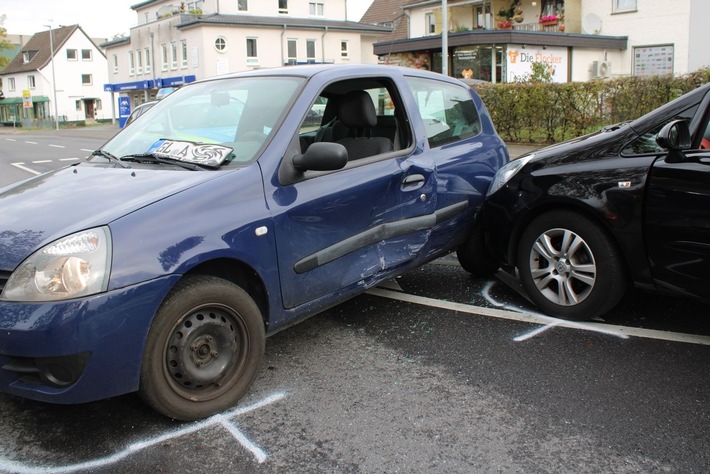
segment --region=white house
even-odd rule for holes
[[[389,28],[348,21],[346,15],[346,0],[201,0],[184,2],[167,0],[148,0],[130,7],[137,13],[137,26],[131,28],[130,36],[113,40],[100,45],[107,52],[109,77],[105,89],[113,94],[129,98],[131,107],[155,98],[158,89],[225,73],[303,63],[377,63],[377,57],[373,52],[373,44],[378,35],[388,32]]]
[[[30,125],[52,120],[57,114],[60,121],[92,121],[102,119],[111,119],[111,96],[102,89],[108,78],[106,57],[78,25],[72,25],[36,33],[23,45],[20,51],[2,72],[3,91],[5,98],[0,103],[0,119],[3,123],[14,122]]]
[[[373,49],[382,62],[400,64],[442,71],[442,31],[447,30],[447,72],[454,77],[469,77],[494,82],[510,82],[529,74],[532,62],[546,62],[556,82],[579,81],[633,75],[668,74],[684,74],[710,65],[710,27],[710,0],[554,0],[447,0],[447,15],[443,15],[442,0],[375,0],[361,21],[378,25],[395,24],[395,34],[380,36]]]

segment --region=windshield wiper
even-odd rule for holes
[[[115,163],[124,168],[130,167],[124,163],[118,158],[112,154],[101,149],[96,149],[91,153],[90,157],[96,156],[100,156],[106,158],[110,162]]]
[[[129,161],[141,163],[159,163],[163,164],[176,165],[186,169],[194,171],[208,169],[207,167],[200,166],[199,164],[191,163],[171,158],[159,156],[151,153],[147,153],[143,154],[131,154],[123,156],[119,159],[122,161]]]

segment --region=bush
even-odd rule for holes
[[[512,142],[547,143],[557,142],[583,135],[607,125],[637,118],[669,101],[710,81],[710,67],[684,76],[655,76],[644,78],[635,76],[602,81],[563,83],[530,82],[474,85],[486,105],[498,132],[504,140]]]

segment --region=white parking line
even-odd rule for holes
[[[92,149],[80,149],[80,151],[91,152],[95,151]]]
[[[464,304],[424,297],[378,288],[371,288],[366,293],[373,295],[400,301],[469,314],[473,314],[543,325],[547,327],[554,323],[556,327],[562,327],[603,333],[624,338],[631,336],[652,339],[703,345],[710,345],[710,337],[705,336],[631,327],[627,327],[591,322],[585,323],[562,320],[526,312],[517,312],[499,309]]]
[[[25,141],[25,143],[30,144],[37,144],[37,142],[29,141]]]
[[[14,142],[18,140],[11,138],[7,138],[4,140],[8,141],[12,141]]]
[[[49,144],[50,147],[61,148],[66,148],[65,146],[61,145],[59,145]]]
[[[48,473],[66,473],[96,469],[105,469],[106,465],[117,463],[135,453],[176,438],[194,433],[200,430],[214,426],[222,426],[246,449],[251,452],[259,463],[263,463],[267,457],[267,453],[245,436],[234,424],[230,418],[247,413],[280,400],[286,397],[286,393],[276,393],[266,398],[249,406],[235,408],[222,414],[215,415],[203,421],[184,424],[182,428],[170,431],[162,435],[135,442],[129,445],[124,449],[111,455],[76,464],[61,466],[32,466],[19,462],[6,460],[0,457],[0,471],[25,474]]]
[[[51,160],[36,160],[31,162],[34,164],[49,163],[50,163],[53,161]]]
[[[36,171],[29,168],[25,167],[23,162],[20,162],[16,163],[11,163],[11,165],[28,172],[32,174],[37,175],[41,174],[41,172]]]
[[[67,158],[61,158],[57,161],[63,161],[61,162],[68,161],[75,161],[80,160],[80,158],[74,157],[71,157]]]

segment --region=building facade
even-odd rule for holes
[[[200,79],[232,72],[305,63],[378,63],[377,57],[373,52],[373,45],[378,35],[389,32],[390,28],[347,21],[345,0],[200,0],[189,2],[172,2],[168,0],[149,0],[131,7],[137,14],[137,26],[131,28],[129,36],[101,44],[107,54],[109,79],[104,88],[116,96],[128,97],[131,107],[153,99],[161,87],[174,86]]]
[[[399,31],[407,31],[406,39],[393,34],[380,36],[373,49],[383,63],[391,63],[442,71],[442,31],[447,31],[447,69],[450,75],[494,82],[510,82],[523,79],[530,74],[533,62],[545,62],[554,82],[581,81],[619,76],[661,74],[684,74],[710,65],[710,31],[706,24],[710,14],[710,3],[706,0],[679,0],[671,3],[660,0],[448,0],[445,16],[441,0],[400,0],[398,8],[393,8],[393,0],[376,0],[361,21],[378,25],[384,14],[370,15],[386,5],[390,16],[386,21],[406,22],[406,28],[398,25]]]
[[[106,58],[103,53],[78,25],[72,25],[35,33],[20,49],[13,59],[2,72],[3,93],[5,97],[0,103],[0,122],[7,124],[18,124],[26,126],[41,126],[46,122],[53,122],[56,115],[60,122],[91,121],[111,118],[110,94],[103,91],[103,84],[108,80]]]

